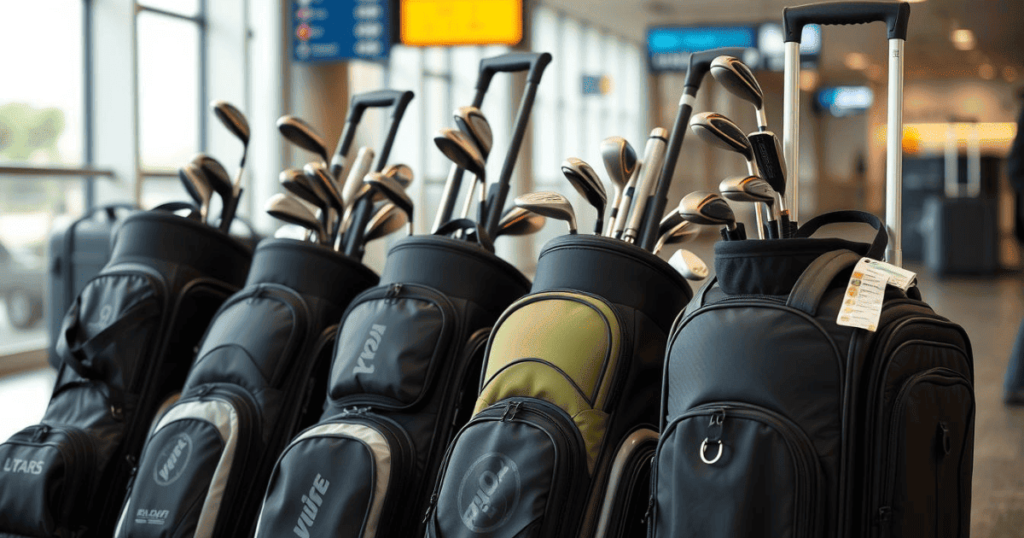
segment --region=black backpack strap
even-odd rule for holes
[[[877,231],[866,256],[878,260],[883,259],[888,240],[886,229],[882,221],[874,215],[863,211],[844,210],[827,213],[817,216],[801,225],[795,236],[801,238],[808,238],[820,228],[827,225],[845,223],[862,223],[870,225]]]
[[[803,311],[815,317],[820,301],[834,279],[844,271],[854,267],[863,257],[852,251],[844,249],[825,253],[813,261],[804,271],[795,283],[787,301],[787,306]]]
[[[467,218],[450,220],[441,226],[434,234],[440,236],[448,236],[457,231],[465,230],[467,237],[473,238],[477,243],[489,252],[494,252],[494,247],[493,242],[482,227],[477,222]]]

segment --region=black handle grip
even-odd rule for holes
[[[747,48],[739,47],[723,47],[690,54],[688,69],[684,83],[684,87],[693,88],[699,88],[705,75],[710,71],[710,66],[714,59],[720,56],[732,56],[742,59],[747,51],[752,50]]]
[[[888,38],[906,40],[910,11],[910,4],[905,2],[861,1],[852,2],[820,3],[784,8],[784,29],[786,42],[800,42],[803,26],[810,24],[835,25],[845,25],[864,24],[874,22],[886,22],[888,30]]]
[[[544,53],[516,52],[489,58],[481,59],[476,90],[481,91],[486,91],[493,76],[498,72],[515,72],[528,71],[528,82],[535,84],[539,83],[545,69],[552,59],[551,53]]]
[[[382,108],[394,106],[393,116],[395,113],[402,114],[413,97],[413,92],[409,91],[389,90],[378,90],[354,95],[352,98],[346,122],[351,122],[358,123],[364,111],[368,108]]]

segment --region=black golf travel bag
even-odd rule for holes
[[[528,291],[530,282],[513,267],[479,244],[436,235],[405,238],[390,249],[380,284],[355,298],[345,313],[334,350],[325,409],[319,422],[298,435],[282,452],[267,487],[255,535],[261,537],[406,537],[422,534],[422,517],[444,450],[454,431],[469,418],[485,344],[495,321],[507,306]]]
[[[646,509],[644,467],[649,460],[658,412],[657,388],[670,322],[693,295],[687,283],[668,263],[641,248],[601,236],[566,235],[548,242],[540,256],[532,292],[510,306],[498,321],[489,341],[473,416],[450,445],[429,503],[427,537],[550,538],[574,536],[634,536],[643,530],[639,519],[629,520],[636,500]]]
[[[342,312],[354,296],[378,282],[375,274],[356,260],[315,244],[286,239],[266,239],[258,245],[245,287],[226,301],[214,317],[198,349],[180,399],[158,418],[146,442],[117,526],[115,537],[230,537],[250,535],[260,499],[272,466],[280,451],[296,432],[316,419],[322,405],[330,352]]]
[[[0,537],[61,537],[110,536],[132,470],[158,407],[182,387],[195,348],[218,306],[243,284],[252,253],[238,241],[201,223],[161,211],[139,212],[127,218],[117,233],[110,262],[84,288],[65,316],[55,348],[62,362],[50,402],[40,423],[22,430],[0,447]]]

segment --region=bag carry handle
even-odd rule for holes
[[[823,254],[813,261],[804,271],[795,283],[787,301],[788,306],[805,312],[814,317],[821,300],[831,283],[840,273],[853,267],[861,260],[862,256],[850,250],[844,249]]]
[[[874,215],[862,211],[848,210],[843,210],[820,215],[806,222],[800,227],[794,237],[808,238],[822,227],[830,224],[853,223],[862,223],[870,225],[877,231],[865,256],[879,260],[883,258],[888,242],[888,238],[884,225],[880,219]]]
[[[469,230],[474,232],[466,235],[475,239],[479,245],[490,252],[494,252],[493,242],[478,222],[467,218],[460,218],[451,220],[442,225],[433,235],[444,236],[448,236],[458,231]]]
[[[860,1],[833,3],[818,3],[784,8],[784,29],[786,42],[800,42],[804,26],[810,24],[833,25],[853,25],[877,22],[885,22],[888,30],[888,38],[906,40],[910,11],[910,5],[904,2]]]
[[[479,72],[476,87],[477,91],[486,92],[494,75],[499,72],[516,72],[529,71],[527,78],[528,82],[538,84],[545,69],[553,58],[549,53],[517,52],[482,59],[479,66]]]

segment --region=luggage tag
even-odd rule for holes
[[[883,304],[886,285],[892,285],[906,291],[916,282],[916,273],[879,261],[863,257],[854,268],[845,293],[845,298],[837,319],[838,325],[865,329],[872,332],[876,330]]]

